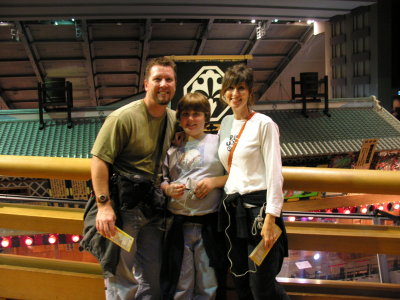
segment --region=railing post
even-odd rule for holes
[[[377,254],[377,262],[379,274],[380,282],[383,283],[391,283],[390,279],[390,275],[387,261],[387,257],[386,254]],[[373,223],[376,225],[380,225],[381,221],[379,216],[378,215],[375,215],[374,219],[373,217]]]

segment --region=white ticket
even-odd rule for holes
[[[262,239],[259,243],[249,256],[250,259],[258,266],[260,266],[262,262],[265,258],[269,252],[273,245],[270,248],[266,249],[264,245],[264,241]],[[281,234],[282,232],[280,228],[275,224],[274,224],[273,228],[276,235],[276,237],[273,244],[274,244]]]
[[[115,226],[117,231],[117,232],[114,236],[110,237],[106,237],[110,240],[119,246],[123,249],[128,252],[130,252],[132,246],[134,241],[134,238],[119,228]]]

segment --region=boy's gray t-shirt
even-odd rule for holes
[[[179,183],[186,184],[186,188],[191,188],[192,190],[186,190],[183,196],[179,199],[171,198],[168,208],[172,213],[182,215],[203,215],[217,211],[221,200],[222,189],[213,189],[205,198],[201,199],[196,198],[193,192],[195,188],[195,184],[203,178],[220,176],[224,175],[224,169],[218,158],[218,135],[206,134],[199,140],[189,141],[179,147],[172,146],[168,151],[163,167],[164,182],[169,183],[175,182]]]

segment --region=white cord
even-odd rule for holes
[[[233,263],[230,257],[229,256],[232,249],[232,244],[227,231],[230,227],[231,224],[230,219],[231,219],[227,209],[226,207],[225,200],[226,200],[228,196],[226,196],[223,200],[223,204],[226,214],[227,212],[228,218],[228,225],[224,231],[229,243],[229,247],[227,255],[228,260],[229,260],[231,272],[235,277],[242,277],[248,274],[249,273],[255,273],[257,272],[257,268],[254,262],[253,261],[254,269],[255,270],[248,270],[244,273],[240,274],[235,274],[237,273],[233,272]]]
[[[253,236],[256,236],[258,232],[258,230],[261,230],[263,225],[264,220],[263,216],[262,216],[265,209],[266,203],[264,203],[255,219],[254,220],[252,225],[251,232]]]

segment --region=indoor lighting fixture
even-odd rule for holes
[[[260,21],[259,23],[258,21],[258,26],[256,28],[256,38],[259,39],[263,38],[266,32],[266,25],[265,23]]]
[[[33,243],[33,239],[31,237],[27,237],[24,242],[26,246],[31,246]]]
[[[11,244],[11,240],[8,238],[3,238],[1,242],[1,246],[4,248],[6,248],[10,246]]]
[[[57,239],[55,235],[50,235],[48,238],[49,245],[50,244],[55,244],[57,241]]]

